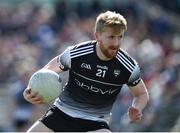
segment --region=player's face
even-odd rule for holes
[[[110,27],[106,27],[102,33],[97,33],[96,37],[101,50],[105,57],[106,56],[108,58],[113,59],[111,58],[115,57],[121,45],[122,39],[124,32],[125,31],[121,31],[120,33],[119,29],[117,32],[117,29],[114,29]]]

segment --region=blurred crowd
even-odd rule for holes
[[[33,73],[45,65],[50,59],[59,54],[68,46],[87,40],[94,39],[93,33],[94,29],[94,24],[96,17],[100,12],[108,10],[119,12],[127,19],[128,29],[124,36],[122,48],[124,49],[137,60],[141,68],[142,74],[150,95],[150,100],[148,105],[144,112],[144,118],[139,124],[129,124],[126,112],[132,101],[132,97],[126,85],[123,88],[116,101],[112,110],[113,114],[111,119],[110,126],[113,131],[142,131],[146,132],[151,131],[155,132],[162,131],[180,131],[180,42],[180,0],[175,0],[171,1],[165,0],[162,2],[159,0],[144,0],[140,2],[133,0],[89,0],[85,1],[81,0],[57,0],[51,3],[46,2],[38,3],[30,1],[22,1],[16,5],[7,4],[5,5],[0,5],[0,122],[0,131],[24,131],[36,120],[40,117],[49,105],[34,106],[24,100],[22,93],[28,83],[28,80]],[[63,74],[64,82],[67,78],[66,74]]]

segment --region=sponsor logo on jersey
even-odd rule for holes
[[[108,67],[106,66],[97,65],[97,68],[104,69],[104,70],[108,70]]]
[[[99,93],[103,95],[107,94],[110,95],[116,92],[117,91],[119,90],[117,89],[115,89],[111,90],[113,89],[108,89],[104,90],[95,86],[91,85],[88,85],[83,82],[82,82],[75,78],[76,79],[74,79],[77,85],[82,88],[86,90],[88,90],[95,93]]]
[[[115,69],[114,72],[114,76],[117,77],[120,75],[121,71],[117,69]]]
[[[91,70],[91,65],[90,64],[82,63],[81,66],[81,68],[83,68]]]

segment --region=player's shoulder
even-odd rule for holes
[[[117,54],[116,58],[118,58],[125,61],[126,62],[132,63],[134,66],[136,63],[136,61],[131,55],[121,48],[120,48]]]
[[[96,42],[97,41],[86,41],[88,42],[83,42],[72,46],[69,48],[71,59],[78,57],[80,57],[91,54],[92,53],[94,53],[95,49],[94,51],[94,46]]]
[[[119,62],[121,64],[131,73],[132,73],[137,70],[139,70],[139,68],[138,64],[134,58],[127,53],[127,52],[120,48],[116,56],[116,58]]]
[[[70,47],[71,50],[82,49],[91,48],[95,45],[96,41],[94,40],[89,40],[91,41],[87,41],[76,44]]]

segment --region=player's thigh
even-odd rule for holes
[[[29,128],[27,132],[54,132],[52,130],[45,126],[42,122],[38,121],[36,121],[30,128],[30,130]]]

